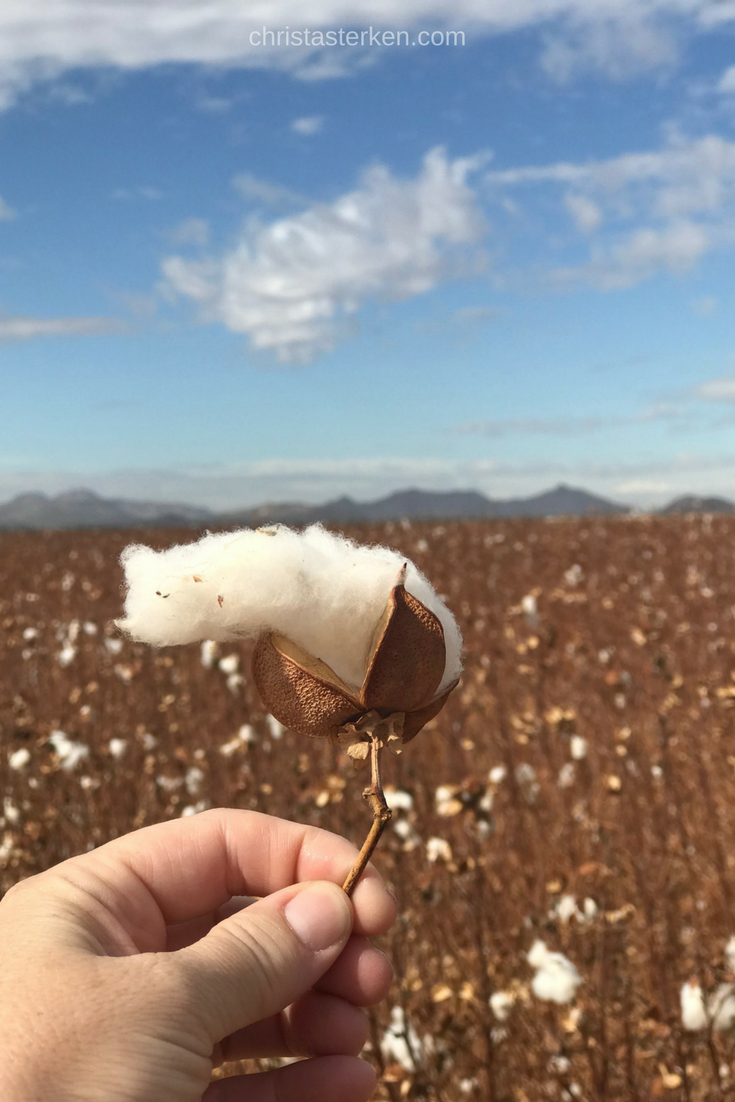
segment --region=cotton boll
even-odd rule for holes
[[[522,599],[521,604],[521,608],[527,623],[532,629],[538,626],[539,621],[536,598],[534,594],[527,594]]]
[[[198,766],[193,766],[188,769],[185,778],[185,783],[188,794],[193,796],[198,795],[201,790],[205,778],[205,774]]]
[[[560,769],[557,781],[558,787],[563,789],[571,787],[574,783],[576,774],[574,765],[570,762],[566,762]]]
[[[122,556],[128,587],[124,619],[118,625],[133,638],[159,646],[212,639],[223,643],[270,632],[279,632],[326,663],[350,686],[357,690],[363,682],[373,632],[405,558],[383,547],[365,547],[314,524],[300,534],[284,526],[207,535],[197,542],[158,552],[141,545],[128,546]],[[405,587],[438,617],[444,629],[447,658],[439,692],[455,680],[461,669],[461,639],[456,621],[415,565],[408,563]]]
[[[570,742],[570,748],[571,756],[575,761],[583,760],[587,754],[587,741],[582,737],[578,735],[572,735]]]
[[[583,902],[583,917],[585,922],[592,922],[598,913],[598,907],[596,902],[590,897],[586,897]]]
[[[502,991],[497,991],[490,996],[489,1003],[491,1009],[496,1019],[502,1022],[507,1020],[512,1010],[515,1000],[514,996]]]
[[[572,918],[578,915],[577,903],[573,895],[566,894],[561,897],[557,903],[554,912],[557,918],[564,924],[568,923]]]
[[[431,863],[435,863],[439,860],[447,862],[452,861],[452,851],[448,842],[444,839],[436,837],[431,837],[426,844],[426,852],[427,860]]]
[[[17,824],[20,818],[20,812],[10,796],[5,796],[3,800],[3,815],[6,822],[11,825]]]
[[[281,740],[286,730],[283,724],[272,715],[268,714],[265,718],[271,738],[277,740]]]
[[[109,753],[115,760],[119,760],[124,754],[127,748],[127,741],[124,739],[118,738],[114,738],[109,741],[108,746]]]
[[[410,811],[413,806],[413,797],[407,791],[389,786],[384,789],[385,798],[390,809],[396,811]]]
[[[8,763],[10,768],[16,771],[24,769],[29,763],[31,759],[30,751],[25,746],[8,755]]]
[[[542,968],[549,955],[549,951],[546,945],[541,939],[537,939],[533,944],[527,955],[527,959],[532,968],[537,969]]]
[[[218,665],[220,671],[227,675],[232,675],[238,671],[240,661],[240,657],[238,654],[232,653],[219,660]]]
[[[527,955],[528,962],[536,971],[532,984],[532,990],[537,998],[562,1004],[568,1003],[574,998],[577,988],[582,981],[577,969],[567,957],[560,953],[549,951],[544,942],[538,939]]]
[[[695,979],[691,979],[683,985],[680,994],[682,1021],[684,1028],[690,1031],[699,1031],[707,1028],[708,1020],[701,986]]]
[[[48,740],[60,760],[59,765],[66,771],[73,771],[81,761],[89,755],[89,747],[84,744],[73,741],[61,730],[55,730],[50,735]]]
[[[77,648],[70,643],[67,643],[57,655],[57,662],[64,668],[68,667],[73,661],[77,653]]]
[[[726,945],[724,951],[725,959],[730,971],[735,972],[735,935],[731,936]]]
[[[575,967],[563,956],[560,960],[554,960],[549,962],[540,970],[536,974],[532,982],[532,992],[540,999],[547,1001],[552,1001],[558,1004],[566,1004],[574,998],[577,987],[581,982],[581,978]],[[554,957],[562,955],[554,953]]]
[[[507,772],[506,767],[502,765],[499,765],[494,767],[489,771],[488,780],[493,784],[497,785],[501,783],[506,776]]]
[[[204,668],[209,669],[213,666],[219,652],[219,645],[216,641],[209,639],[202,641],[200,651],[201,659],[201,663]]]
[[[735,1024],[735,987],[731,984],[720,984],[708,1001],[708,1007],[714,1029],[720,1032],[729,1032]]]
[[[386,1060],[396,1062],[405,1070],[412,1073],[417,1071],[413,1053],[419,1058],[422,1053],[422,1046],[417,1034],[411,1025],[406,1023],[405,1015],[401,1007],[393,1007],[391,1011],[390,1023],[381,1041],[381,1050]]]

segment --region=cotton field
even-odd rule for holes
[[[398,897],[401,917],[382,945],[395,962],[396,979],[389,999],[372,1014],[368,1054],[382,1073],[378,1099],[529,1101],[544,1100],[715,1100],[735,1091],[735,520],[707,516],[435,524],[384,524],[347,530],[357,540],[389,545],[414,560],[456,614],[465,639],[464,679],[443,710],[398,757],[385,762],[386,796],[394,815],[374,859]],[[250,808],[326,827],[361,843],[371,820],[360,796],[365,778],[332,746],[291,733],[265,712],[249,677],[249,645],[209,642],[155,650],[122,637],[112,622],[122,611],[120,551],[134,539],[159,547],[196,538],[196,532],[0,533],[0,888],[135,827],[221,805]]]

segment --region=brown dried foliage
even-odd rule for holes
[[[466,669],[461,686],[400,758],[386,760],[387,780],[414,795],[413,810],[396,812],[393,823],[408,819],[415,836],[387,831],[375,860],[398,895],[402,917],[383,945],[396,963],[395,990],[374,1016],[372,1057],[382,1070],[381,1098],[535,1100],[576,1097],[599,1100],[664,1098],[702,1102],[732,1093],[734,1054],[730,1038],[683,1032],[679,1013],[679,987],[694,974],[708,987],[726,979],[722,948],[734,931],[735,856],[731,842],[735,825],[735,520],[694,517],[372,526],[349,531],[359,540],[388,543],[417,562],[456,611],[467,642]],[[172,817],[203,796],[212,805],[248,807],[336,830],[360,843],[366,815],[349,761],[332,746],[289,733],[275,742],[248,672],[250,653],[241,648],[244,683],[231,692],[221,671],[202,667],[198,647],[153,650],[124,640],[119,655],[103,645],[122,606],[118,552],[135,536],[163,547],[192,535],[191,532],[0,534],[0,788],[18,814],[0,830],[0,889],[71,854],[141,825]],[[524,955],[537,935],[569,956],[583,976],[574,1014],[528,995],[532,974]],[[415,1056],[415,1072],[386,1065],[377,1045],[393,1005],[401,1005],[417,1037],[434,1040]],[[75,771],[64,772],[46,740],[57,727],[91,749]],[[599,909],[591,923],[560,922],[553,907],[563,892],[594,899]],[[56,633],[75,619],[97,623],[99,635],[78,634],[76,657],[64,669]],[[493,991],[511,989],[519,996],[502,1035],[487,1003]],[[590,748],[566,788],[558,783],[576,733]],[[224,757],[219,749],[248,721],[257,739]],[[449,841],[452,859],[429,863],[424,843],[433,835]],[[438,815],[434,794],[439,784],[455,785],[447,816]],[[25,771],[10,770],[7,755],[24,746],[33,756]],[[529,591],[538,595],[538,624],[525,618],[519,603]],[[201,794],[190,795],[183,780],[192,765],[204,772]],[[487,807],[488,771],[499,764],[508,770]],[[128,739],[127,753],[116,762],[107,750],[110,738]]]

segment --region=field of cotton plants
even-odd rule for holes
[[[393,818],[374,859],[398,895],[401,918],[383,945],[397,967],[390,999],[373,1014],[369,1054],[383,1074],[378,1098],[533,1102],[544,1099],[721,1099],[735,1092],[735,520],[705,517],[375,525],[347,531],[361,542],[384,542],[415,560],[454,610],[465,636],[464,679],[442,713],[385,769]],[[335,830],[361,844],[370,819],[360,796],[364,778],[336,748],[286,731],[266,713],[249,678],[249,646],[195,645],[158,651],[123,639],[110,621],[122,612],[120,550],[134,538],[158,547],[195,538],[190,532],[0,533],[0,888],[133,828],[218,805],[252,808]]]

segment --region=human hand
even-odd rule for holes
[[[367,1037],[367,1018],[358,1007],[372,1004],[387,994],[392,967],[367,938],[387,931],[395,916],[394,904],[375,869],[369,867],[350,900],[339,887],[354,860],[356,848],[337,835],[252,812],[223,809],[144,828],[13,886],[0,905],[0,1097],[6,1102],[271,1102],[365,1102],[373,1091],[374,1072],[356,1057]],[[210,1082],[211,1068],[226,1060],[294,1054],[312,1058],[273,1071]],[[248,906],[243,896],[265,896]]]

